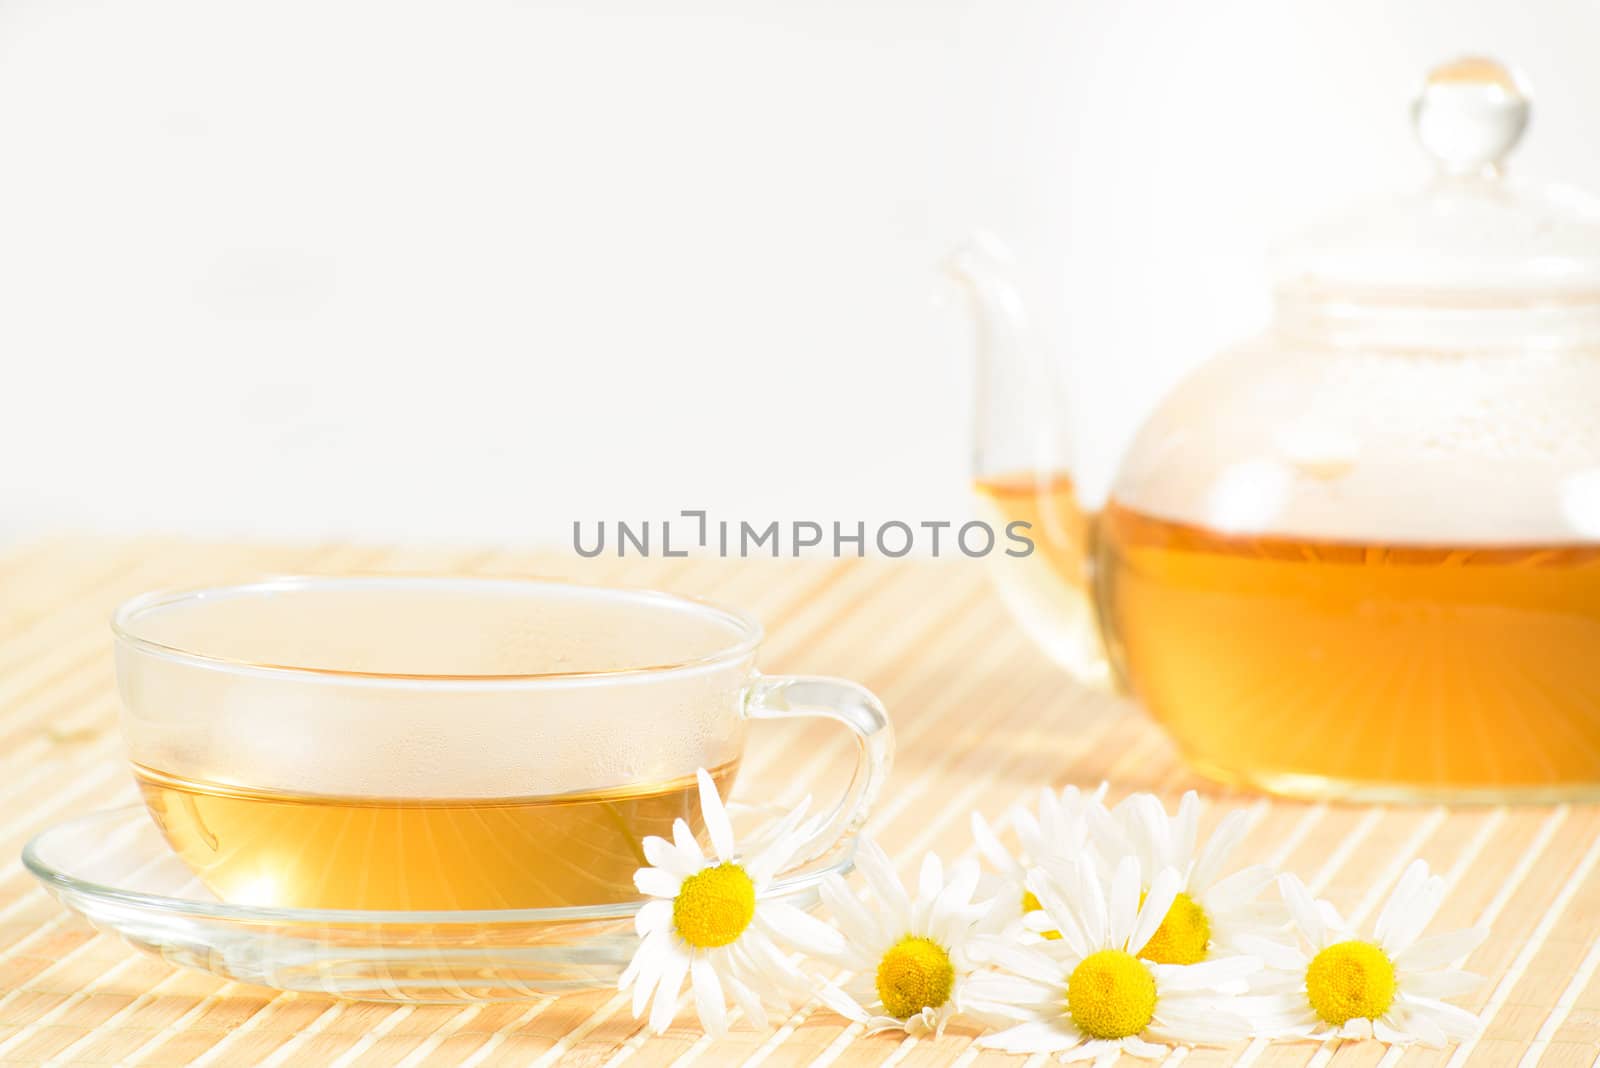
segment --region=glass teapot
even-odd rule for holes
[[[1526,127],[1530,104],[1519,80],[1499,63],[1469,58],[1433,70],[1413,108],[1415,132],[1438,169],[1428,186],[1316,227],[1274,255],[1275,317],[1265,333],[1213,358],[1167,396],[1134,439],[1103,507],[1091,512],[1079,505],[1065,459],[1061,404],[1048,359],[1030,350],[1021,303],[994,255],[977,244],[952,265],[973,296],[978,320],[976,491],[992,523],[1027,523],[1035,552],[995,564],[1007,603],[1045,650],[1080,679],[1127,690],[1164,725],[1193,766],[1211,777],[1292,795],[1377,800],[1526,800],[1600,795],[1600,203],[1566,189],[1525,185],[1505,177],[1503,162]]]

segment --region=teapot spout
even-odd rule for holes
[[[1064,409],[1054,366],[1032,337],[1024,302],[1012,276],[1013,260],[1005,246],[989,233],[979,231],[947,258],[944,269],[967,293],[975,323],[976,362],[972,473],[976,480],[1013,479],[1026,474],[1050,481],[1065,476],[1068,470]]]
[[[1066,411],[1054,363],[1034,340],[1005,248],[989,234],[978,234],[953,253],[945,268],[968,294],[975,320],[976,360],[972,474],[979,505],[998,534],[1027,541],[1027,551],[991,557],[993,575],[1004,602],[1043,651],[1082,682],[1100,689],[1115,686],[1102,637],[1093,580],[1094,517],[1081,507],[1070,474]]]

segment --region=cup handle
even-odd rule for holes
[[[853,682],[836,678],[804,676],[758,676],[745,690],[743,708],[746,719],[757,720],[816,718],[838,722],[854,733],[857,744],[856,764],[848,788],[817,832],[799,847],[792,862],[800,865],[823,855],[847,835],[862,827],[890,772],[893,760],[893,731],[882,703],[872,692]]]

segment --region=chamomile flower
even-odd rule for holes
[[[669,1027],[684,980],[689,980],[697,1013],[705,1032],[719,1038],[726,1032],[728,996],[760,1027],[768,1022],[762,997],[784,991],[809,995],[811,984],[776,945],[774,938],[819,955],[839,952],[842,940],[836,931],[790,904],[763,898],[763,892],[816,828],[801,825],[807,805],[803,804],[782,820],[761,852],[748,858],[738,856],[730,820],[710,776],[703,769],[697,773],[701,811],[715,856],[706,857],[684,820],[675,821],[673,842],[651,835],[641,843],[649,865],[635,872],[635,886],[648,897],[635,918],[641,943],[619,982],[619,990],[632,989],[635,1019],[651,1004],[649,1026],[658,1033]]]
[[[1045,921],[1061,933],[1058,940],[1026,945],[1003,939],[991,940],[985,947],[1000,971],[972,977],[963,1006],[978,1015],[1011,1022],[1010,1028],[977,1039],[979,1046],[1021,1053],[1060,1053],[1063,1060],[1092,1060],[1105,1065],[1122,1053],[1145,1058],[1164,1056],[1172,1044],[1225,1043],[1246,1036],[1253,1027],[1231,998],[1245,991],[1248,977],[1260,967],[1260,961],[1249,957],[1220,958],[1185,966],[1153,963],[1139,955],[1173,905],[1182,877],[1170,868],[1158,873],[1141,903],[1139,860],[1125,856],[1108,882],[1085,858],[1051,871],[1034,869],[1026,882],[1041,903]]]
[[[1025,886],[1028,869],[1051,861],[1068,862],[1089,852],[1089,810],[1101,808],[1108,784],[1103,783],[1090,794],[1070,784],[1058,793],[1045,786],[1040,792],[1037,813],[1019,803],[1007,813],[1020,845],[1020,854],[1010,853],[978,811],[972,812],[971,829],[979,852],[999,872],[993,894],[1002,920],[1013,921],[1039,909],[1039,902]],[[1038,935],[1018,929],[1018,937],[1038,939]],[[1047,932],[1045,937],[1054,937],[1054,932]]]
[[[1193,964],[1220,956],[1239,955],[1242,936],[1269,937],[1289,919],[1279,901],[1260,899],[1277,874],[1270,865],[1260,864],[1230,869],[1230,857],[1253,823],[1251,810],[1235,810],[1223,818],[1202,847],[1196,847],[1200,804],[1197,794],[1191,790],[1182,797],[1175,815],[1169,816],[1158,798],[1148,793],[1133,794],[1108,812],[1104,807],[1088,812],[1092,835],[1105,855],[1113,857],[1132,855],[1139,859],[1142,887],[1148,889],[1158,871],[1175,870],[1181,878],[1171,910],[1140,953],[1144,958],[1160,964]]]
[[[947,872],[937,855],[929,853],[922,863],[915,898],[908,894],[885,854],[873,841],[862,839],[856,861],[871,893],[871,907],[862,903],[835,873],[821,884],[821,896],[844,936],[845,948],[830,959],[860,977],[846,992],[823,991],[823,1001],[843,1016],[866,1024],[868,1033],[900,1029],[911,1035],[939,1034],[958,1008],[963,987],[974,968],[967,951],[971,939],[982,931],[991,903],[972,901],[980,877],[976,862],[959,863]]]
[[[1441,1000],[1469,992],[1481,983],[1481,977],[1453,968],[1450,963],[1469,955],[1488,935],[1480,926],[1419,938],[1444,899],[1444,880],[1429,874],[1426,863],[1418,859],[1406,869],[1368,936],[1357,935],[1328,903],[1314,901],[1300,879],[1286,873],[1279,881],[1301,943],[1297,947],[1250,937],[1244,941],[1268,966],[1251,984],[1279,1019],[1273,1030],[1281,1036],[1321,1039],[1374,1037],[1386,1043],[1437,1046],[1475,1036],[1481,1024],[1477,1015]]]

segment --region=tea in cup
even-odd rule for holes
[[[795,861],[821,855],[861,823],[887,772],[893,743],[882,705],[866,689],[844,680],[759,675],[754,668],[761,628],[737,613],[673,595],[528,580],[364,577],[279,579],[250,585],[141,596],[121,607],[114,620],[117,674],[131,761],[147,806],[172,848],[222,901],[262,906],[379,910],[468,910],[583,906],[631,900],[645,836],[670,836],[677,818],[701,832],[695,770],[706,768],[726,797],[738,769],[750,720],[812,716],[839,721],[858,737],[855,773],[835,812]]]

